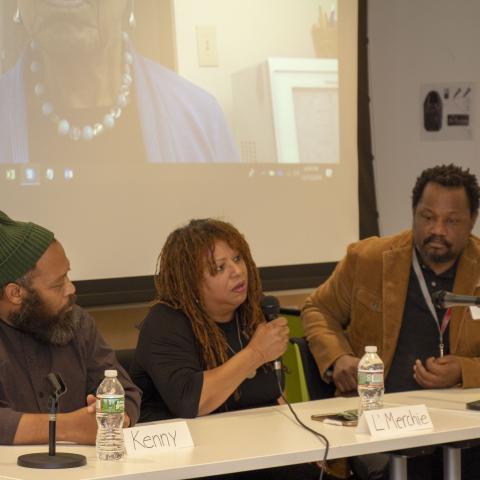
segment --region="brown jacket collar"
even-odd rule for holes
[[[413,239],[411,230],[399,235],[390,248],[383,253],[383,345],[382,349],[386,372],[388,372],[396,347],[402,321],[408,286],[412,259]],[[461,255],[457,270],[453,291],[460,294],[473,295],[480,280],[480,241],[476,236],[471,236],[467,245]],[[459,332],[465,319],[465,309],[461,308],[453,309],[450,327],[450,351],[453,355],[458,349]]]

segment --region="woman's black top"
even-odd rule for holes
[[[142,324],[134,360],[130,372],[131,378],[143,391],[140,420],[142,422],[179,417],[190,418],[197,416],[205,366],[202,357],[201,349],[194,336],[190,320],[182,311],[176,310],[162,304],[157,304],[151,310]],[[237,395],[233,394],[216,411],[230,411],[257,407],[275,405],[280,394],[273,369],[270,364],[258,369],[254,378],[243,381],[237,391]],[[248,338],[237,326],[236,319],[226,323],[218,323],[225,336],[227,341],[233,351],[237,352],[248,343]],[[230,350],[229,357],[235,354]]]

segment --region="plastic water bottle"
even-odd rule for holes
[[[383,407],[384,381],[384,364],[378,355],[376,346],[366,346],[364,355],[361,359],[358,365],[358,390],[360,401],[359,415],[365,410],[379,409]]]
[[[96,417],[97,423],[96,452],[98,460],[119,460],[124,456],[125,450],[122,430],[124,418],[124,406],[125,400],[123,387],[117,378],[117,370],[106,370],[104,379],[99,386],[96,393]]]

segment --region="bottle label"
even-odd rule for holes
[[[97,397],[96,406],[96,413],[124,413],[124,405],[125,401],[123,396],[103,396]]]
[[[383,387],[383,370],[377,370],[375,371],[358,371],[358,385],[362,385],[374,387]]]

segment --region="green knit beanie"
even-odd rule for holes
[[[48,230],[33,223],[18,222],[9,218],[4,212],[0,211],[0,287],[1,287],[20,278],[35,266],[37,262],[52,242],[54,238],[54,234]]]

